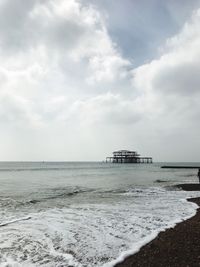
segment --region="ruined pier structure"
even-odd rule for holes
[[[114,151],[112,157],[108,157],[106,158],[106,162],[115,163],[152,163],[153,161],[152,157],[141,157],[138,153],[134,151],[124,150],[120,150],[118,151]]]

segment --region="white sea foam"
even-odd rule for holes
[[[122,262],[128,257],[138,252],[140,249],[151,241],[156,238],[159,233],[169,228],[174,228],[177,224],[194,216],[198,207],[199,206],[194,203],[192,203],[193,205],[193,209],[191,209],[191,214],[186,217],[182,218],[178,218],[175,220],[168,223],[167,227],[165,227],[162,229],[156,230],[154,231],[149,235],[144,238],[133,245],[131,247],[128,251],[122,252],[118,258],[109,262],[105,263],[102,267],[114,267],[117,263],[121,263]]]
[[[117,200],[109,204],[104,202],[100,203],[92,203],[72,204],[67,208],[56,208],[34,212],[28,215],[32,218],[23,221],[15,220],[15,223],[5,226],[0,229],[0,236],[1,242],[0,247],[1,253],[0,260],[1,266],[43,266],[47,267],[60,266],[90,267],[97,266],[111,267],[117,262],[121,261],[130,254],[137,252],[139,248],[154,238],[161,231],[167,228],[172,227],[177,223],[194,215],[197,205],[186,201],[185,197],[198,196],[198,193],[189,193],[178,191],[177,192],[169,191],[155,187],[146,189],[132,189],[125,193],[118,193]],[[108,197],[101,193],[101,199]]]

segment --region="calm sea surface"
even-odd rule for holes
[[[102,266],[106,267],[111,266],[117,261],[121,259],[128,253],[136,252],[144,244],[153,238],[160,231],[174,225],[174,224],[195,214],[196,204],[186,202],[186,198],[200,196],[199,192],[185,192],[173,189],[175,183],[197,182],[197,170],[190,169],[186,170],[164,169],[159,168],[163,164],[119,164],[67,162],[0,162],[0,266],[44,266],[48,267],[63,266],[74,266],[83,267]]]

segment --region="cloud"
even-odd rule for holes
[[[26,146],[32,142],[42,148],[38,153],[34,154],[27,150],[19,152],[19,157],[32,159],[37,155],[43,159],[55,153],[55,157],[59,155],[65,160],[65,149],[72,151],[71,156],[75,159],[77,150],[82,147],[86,154],[97,158],[103,155],[108,147],[111,151],[115,145],[130,147],[134,146],[146,148],[164,158],[163,144],[170,141],[175,145],[181,132],[184,143],[187,135],[194,140],[199,129],[198,124],[198,116],[200,112],[198,101],[200,84],[198,72],[200,65],[199,57],[200,51],[200,11],[196,11],[190,21],[186,23],[177,35],[167,40],[160,57],[134,69],[129,59],[123,57],[118,46],[112,39],[108,32],[104,16],[95,7],[82,1],[72,0],[36,0],[32,1],[16,0],[14,4],[11,0],[5,0],[0,3],[0,115],[1,124],[0,129],[13,140],[16,128],[18,139],[23,136],[20,142],[15,140],[18,148],[24,141]],[[102,154],[94,152],[94,145]],[[195,148],[195,142],[191,145]]]
[[[194,96],[198,98],[200,90],[200,79],[198,74],[200,67],[200,62],[199,58],[200,54],[200,12],[199,10],[194,13],[190,22],[187,22],[179,34],[167,40],[166,45],[163,51],[163,55],[159,58],[139,67],[133,71],[133,86],[142,91],[146,96],[151,95],[157,103],[157,106],[164,106],[172,104],[173,101],[176,102],[177,108],[173,107],[175,112],[180,104],[184,110],[185,105],[181,104],[187,100],[191,102],[192,106]],[[184,113],[188,113],[186,109]],[[170,113],[172,110],[169,110]]]
[[[161,56],[159,58],[137,68],[132,71],[133,77],[132,83],[140,94],[141,103],[145,104],[147,113],[156,115],[152,119],[148,129],[154,128],[154,137],[157,136],[158,140],[162,140],[163,143],[171,143],[175,151],[180,151],[180,142],[183,150],[188,148],[189,143],[195,155],[199,157],[196,149],[199,145],[196,135],[200,133],[200,129],[198,119],[200,112],[198,101],[200,94],[200,80],[199,76],[200,62],[200,11],[198,10],[193,13],[192,18],[185,24],[180,32],[175,36],[167,40]],[[174,152],[179,155],[179,160],[184,159],[181,153]],[[165,149],[166,155],[170,155],[170,151]],[[196,157],[190,154],[190,157],[194,159]]]
[[[28,101],[33,107],[32,109],[35,115],[46,121],[46,115],[49,119],[48,113],[44,107],[48,107],[56,97],[62,97],[74,99],[81,98],[86,94],[90,95],[95,86],[103,90],[109,90],[109,84],[112,83],[113,88],[125,78],[130,63],[120,55],[116,46],[112,41],[107,32],[103,19],[97,10],[88,5],[84,6],[80,2],[73,0],[66,1],[62,0],[30,1],[17,0],[13,6],[10,0],[9,0],[2,2],[0,8],[1,18],[0,51],[2,74],[2,79],[6,75],[8,83],[2,82],[1,91],[7,91],[7,98],[15,98],[16,108],[19,106],[20,114],[23,107],[22,102],[26,103]],[[16,120],[21,120],[21,116],[17,116],[18,112],[15,112]],[[17,99],[21,99],[18,106]],[[28,110],[24,107],[24,114]],[[54,108],[55,118],[57,115]],[[11,108],[9,112],[14,113]],[[5,107],[8,113],[9,108]],[[61,112],[59,108],[56,112]],[[66,108],[62,111],[66,113]],[[5,102],[1,105],[6,105]]]
[[[138,104],[131,99],[129,100],[119,95],[115,95],[110,93],[105,93],[107,94],[96,96],[84,101],[77,101],[73,104],[71,112],[72,112],[70,116],[74,116],[78,117],[80,125],[91,127],[97,124],[106,124],[116,126],[122,126],[132,125],[141,119],[142,114],[141,109],[136,105]]]

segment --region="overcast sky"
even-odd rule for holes
[[[76,0],[0,0],[0,160],[103,160],[115,150],[120,149],[135,150],[145,156],[152,156],[155,161],[200,161],[200,0]]]

